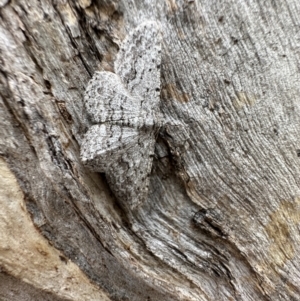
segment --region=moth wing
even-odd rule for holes
[[[155,140],[154,133],[140,135],[137,144],[130,148],[124,153],[112,164],[108,168],[106,175],[108,182],[115,196],[127,207],[132,210],[137,206],[144,201],[148,193],[148,189],[150,181],[150,175],[152,167],[154,150]]]
[[[129,151],[131,148],[136,146],[139,141],[139,133],[137,129],[130,127],[122,126],[114,124],[104,123],[106,124],[99,124],[91,126],[83,138],[80,156],[83,163],[92,170],[98,172],[106,172],[113,163],[119,161],[123,154]]]
[[[132,96],[127,89],[126,89],[119,76],[111,72],[102,71],[104,72],[96,72],[88,84],[85,92],[84,99],[85,107],[93,123],[97,123],[113,121],[127,120],[132,119],[141,115],[142,107],[142,99],[136,96]]]
[[[155,108],[158,106],[160,98],[160,76],[161,54],[161,33],[158,23],[153,21],[147,21],[138,26],[131,34],[129,34],[122,44],[117,56],[115,63],[115,70],[122,80],[129,91],[134,95],[138,95],[145,100],[142,105],[144,110]]]

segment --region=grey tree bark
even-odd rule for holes
[[[0,156],[0,203],[0,299],[7,300],[245,300],[300,300],[300,138],[299,134],[300,120],[299,50],[300,46],[300,2],[296,0],[283,1],[201,0],[118,0],[68,0],[0,0]],[[157,140],[148,199],[134,210],[126,212],[110,190],[104,174],[90,172],[80,163],[79,150],[82,139],[90,124],[83,103],[83,95],[86,85],[95,71],[113,71],[114,61],[122,40],[139,24],[147,20],[160,22],[163,37],[161,75],[161,111],[166,119],[181,123],[184,127],[171,126],[160,132]]]

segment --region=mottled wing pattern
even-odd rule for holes
[[[86,109],[93,123],[100,123],[110,121],[122,121],[140,116],[142,113],[142,98],[137,96],[135,97],[130,94],[122,82],[119,76],[111,72],[107,72],[95,72],[94,76],[89,82],[85,92],[84,100]]]
[[[147,109],[158,108],[160,97],[160,75],[161,53],[161,35],[158,24],[152,21],[147,21],[138,26],[133,33],[126,38],[121,47],[115,62],[115,70],[122,80],[129,91],[135,95],[138,95],[144,99],[143,108]]]
[[[139,131],[135,128],[124,126],[116,124],[107,123],[103,124],[97,124],[90,127],[83,140],[81,150],[81,161],[92,170],[98,172],[106,172],[111,164],[119,160],[122,155],[127,152],[139,143]]]
[[[160,78],[160,64],[161,38],[157,22],[145,22],[136,28],[125,40],[120,50],[115,64],[116,74],[109,72],[97,72],[89,83],[84,98],[86,109],[94,125],[88,130],[83,140],[81,148],[81,156],[83,163],[95,171],[105,172],[111,189],[122,204],[132,209],[145,200],[148,190],[150,173],[152,166],[156,132],[158,127],[157,118],[159,108]]]
[[[137,144],[121,155],[117,161],[110,165],[106,173],[107,179],[112,190],[118,199],[121,200],[127,204],[133,209],[144,201],[147,197],[151,171],[152,167],[154,150],[155,140],[154,133],[146,133],[139,136],[139,141]]]

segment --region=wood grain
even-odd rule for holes
[[[0,1],[0,104],[0,148],[2,156],[17,179],[34,225],[49,242],[82,270],[90,280],[114,300],[300,300],[299,214],[300,150],[299,22],[300,4],[296,1],[217,1],[213,0],[119,1],[19,1]],[[162,49],[160,109],[169,126],[162,129],[157,140],[147,200],[137,210],[125,212],[111,192],[104,175],[91,172],[82,165],[79,154],[79,145],[91,124],[83,102],[84,89],[95,71],[112,71],[120,45],[129,32],[146,20],[156,20],[162,28]]]

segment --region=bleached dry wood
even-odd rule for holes
[[[51,246],[49,244],[34,227],[27,212],[24,202],[24,196],[18,185],[16,178],[11,172],[5,162],[1,158],[0,163],[0,172],[1,176],[0,189],[0,193],[1,197],[0,202],[1,209],[0,218],[0,254],[1,272],[5,274],[0,276],[0,300],[25,300],[27,295],[36,294],[31,300],[50,298],[45,292],[51,292],[58,299],[79,300],[110,300],[104,293],[91,283],[75,264],[68,260],[63,254]],[[14,281],[12,277],[7,276],[7,274],[23,280],[37,289],[35,290],[29,285],[20,282]],[[15,286],[11,283],[16,282]]]
[[[300,5],[296,0],[282,1],[180,0],[152,1],[93,1],[1,0],[0,5],[0,133],[1,156],[17,179],[21,195],[35,227],[54,247],[51,256],[58,251],[78,266],[98,289],[98,294],[104,293],[114,300],[300,300],[299,210],[300,204],[300,149],[299,50],[300,44],[299,21]],[[156,145],[148,198],[142,205],[126,213],[109,190],[104,174],[91,173],[80,161],[79,149],[83,136],[91,124],[83,105],[83,95],[86,85],[95,71],[113,71],[114,62],[121,42],[130,31],[146,20],[160,21],[163,34],[161,77],[161,110],[165,119],[172,122],[160,132]],[[4,252],[4,234],[0,234],[0,264],[10,274],[39,288],[34,277],[13,273],[13,264],[7,264],[18,251]],[[49,288],[45,282],[41,287],[59,297],[59,288]],[[42,263],[37,263],[36,272],[43,278]],[[3,206],[10,206],[2,194]],[[12,229],[15,238],[19,237],[18,231]],[[33,227],[28,218],[25,227]],[[28,258],[28,265],[35,261]]]

